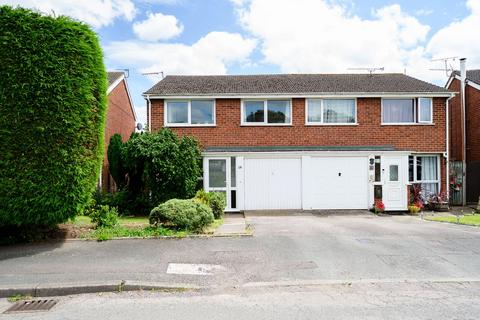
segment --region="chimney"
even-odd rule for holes
[[[466,146],[466,105],[465,96],[466,74],[466,58],[460,58],[460,72],[461,84],[460,88],[461,108],[461,113],[462,135],[462,205],[466,207]]]

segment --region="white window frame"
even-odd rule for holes
[[[308,125],[331,126],[341,126],[358,125],[358,119],[357,115],[358,111],[357,104],[357,98],[349,97],[336,98],[334,97],[331,97],[327,98],[306,98],[305,101],[305,124]],[[353,123],[345,123],[347,122],[339,123],[324,123],[323,115],[324,113],[324,100],[354,100],[355,106],[355,118]],[[321,121],[310,121],[308,120],[309,112],[308,114],[309,109],[308,104],[309,100],[320,100],[321,106]]]
[[[167,127],[212,127],[216,126],[216,99],[173,99],[171,100],[164,100],[164,126]],[[203,124],[191,124],[191,101],[213,101],[213,113],[212,111],[213,119],[213,123]],[[187,123],[172,123],[168,122],[168,103],[172,102],[186,102],[187,104],[188,115],[187,116]]]
[[[432,98],[428,98],[420,97],[422,98],[418,98],[418,123],[424,123],[431,124],[433,121],[433,100]],[[421,102],[422,100],[429,101],[430,111],[430,120],[426,121],[422,121],[421,116],[421,112],[422,104]]]
[[[271,99],[266,99],[261,98],[257,99],[241,99],[241,126],[291,126],[293,121],[293,112],[292,99],[288,98],[282,99],[283,98]],[[290,121],[287,123],[268,123],[268,116],[267,107],[268,101],[288,101],[290,109]],[[254,101],[263,102],[264,120],[263,122],[249,122],[245,121],[245,103],[243,103],[247,101]]]
[[[429,184],[437,183],[439,192],[441,189],[441,179],[442,173],[441,175],[440,159],[439,155],[435,154],[412,154],[408,156],[413,156],[413,181],[408,181],[409,184],[416,184],[431,183]],[[436,157],[437,159],[437,179],[435,180],[417,180],[417,157]],[[410,169],[408,163],[408,170]]]
[[[433,99],[429,97],[390,97],[386,98],[381,98],[381,125],[433,125]],[[414,122],[385,122],[384,119],[384,112],[383,114],[384,106],[384,100],[413,100],[414,106]],[[420,104],[419,102],[421,99],[430,100],[431,110],[431,121],[420,121]]]

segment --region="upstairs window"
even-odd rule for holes
[[[352,124],[356,123],[356,106],[355,99],[307,99],[307,124]]]
[[[197,126],[214,125],[215,121],[215,115],[214,100],[186,100],[184,101],[166,101],[165,120],[165,126]]]
[[[292,123],[291,114],[291,105],[290,100],[243,100],[242,119],[242,124],[247,125],[288,125]]]
[[[412,98],[408,99],[382,99],[382,123],[391,124],[402,124],[425,123],[432,123],[432,98],[421,98],[415,99]]]

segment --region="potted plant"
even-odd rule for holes
[[[375,202],[373,206],[372,211],[373,213],[378,214],[383,213],[385,210],[385,206],[381,200],[375,200]]]
[[[449,204],[447,195],[443,192],[439,192],[441,193],[437,193],[431,194],[428,198],[428,204],[430,208],[434,211],[442,212],[449,211]]]
[[[411,214],[416,215],[423,209],[423,203],[419,202],[420,203],[413,203],[408,206],[408,209]]]

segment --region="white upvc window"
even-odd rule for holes
[[[439,192],[440,188],[440,159],[438,155],[410,155],[409,158],[409,182],[415,184],[421,184],[424,198],[427,199],[431,194],[435,194]]]
[[[164,125],[167,126],[215,126],[215,100],[165,100]]]
[[[382,100],[382,109],[381,113],[382,120],[382,124],[413,124],[417,123],[424,124],[431,124],[433,120],[433,106],[431,98],[386,98]]]
[[[315,98],[306,100],[306,124],[319,124],[330,125],[343,124],[347,125],[352,124],[356,124],[357,122],[356,116],[357,112],[356,99],[319,99]]]
[[[282,99],[274,100],[254,99],[256,100],[242,100],[241,117],[241,125],[292,125],[292,111],[291,100]]]
[[[432,123],[433,115],[433,110],[432,99],[430,98],[419,98],[418,101],[418,122],[421,123]]]

